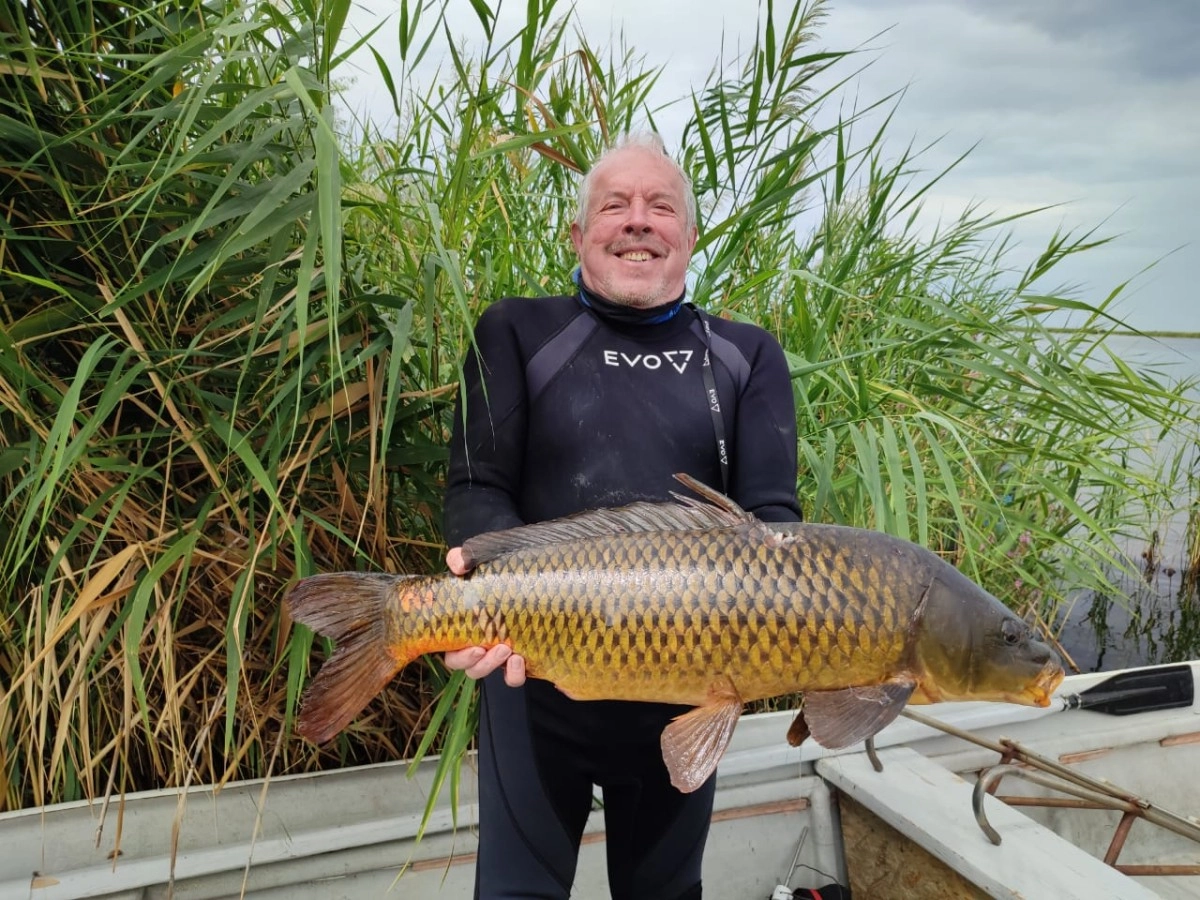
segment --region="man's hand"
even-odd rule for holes
[[[505,644],[500,644],[488,649],[478,645],[454,651],[449,651],[444,654],[444,662],[449,670],[464,670],[469,677],[478,679],[484,677],[503,665],[505,683],[511,687],[520,687],[525,681],[525,665],[523,657],[512,653],[511,649]]]
[[[457,576],[462,576],[466,575],[469,569],[464,559],[463,552],[461,547],[455,547],[448,550],[446,557],[446,563],[449,570]]]
[[[511,648],[501,643],[489,649],[481,646],[474,646],[444,653],[444,661],[447,668],[453,670],[464,670],[468,677],[476,679],[483,678],[501,666],[505,666],[504,679],[506,684],[512,687],[520,687],[525,681],[525,662],[523,657],[512,653]],[[468,571],[460,546],[448,550],[446,560],[449,571],[458,576],[464,576]]]

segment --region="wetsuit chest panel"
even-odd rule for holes
[[[684,470],[709,483],[719,478],[712,419],[702,376],[703,343],[687,328],[653,341],[639,341],[607,329],[600,329],[590,335],[579,350],[544,387],[530,406],[525,465],[525,514],[535,521],[589,508],[618,505],[637,499],[663,499],[676,485],[671,474]]]

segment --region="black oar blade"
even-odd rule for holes
[[[1119,673],[1081,692],[1063,698],[1067,709],[1086,709],[1111,715],[1121,716],[1158,710],[1191,707],[1194,699],[1194,681],[1191,666],[1185,664],[1176,666],[1167,666]]]

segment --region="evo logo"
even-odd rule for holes
[[[684,349],[663,351],[662,353],[628,354],[622,351],[608,350],[602,351],[604,363],[609,366],[636,368],[640,367],[650,370],[657,370],[666,365],[681,374],[684,373],[693,355],[694,350]]]

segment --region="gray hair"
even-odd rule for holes
[[[584,227],[586,215],[590,201],[590,196],[595,173],[611,156],[621,151],[631,149],[639,149],[662,155],[675,171],[681,181],[686,207],[686,225],[689,230],[695,227],[697,219],[697,207],[691,180],[681,165],[667,152],[664,142],[658,133],[650,131],[628,132],[618,137],[616,141],[602,152],[585,175],[579,186],[577,198],[577,211],[575,221],[580,227]]]

